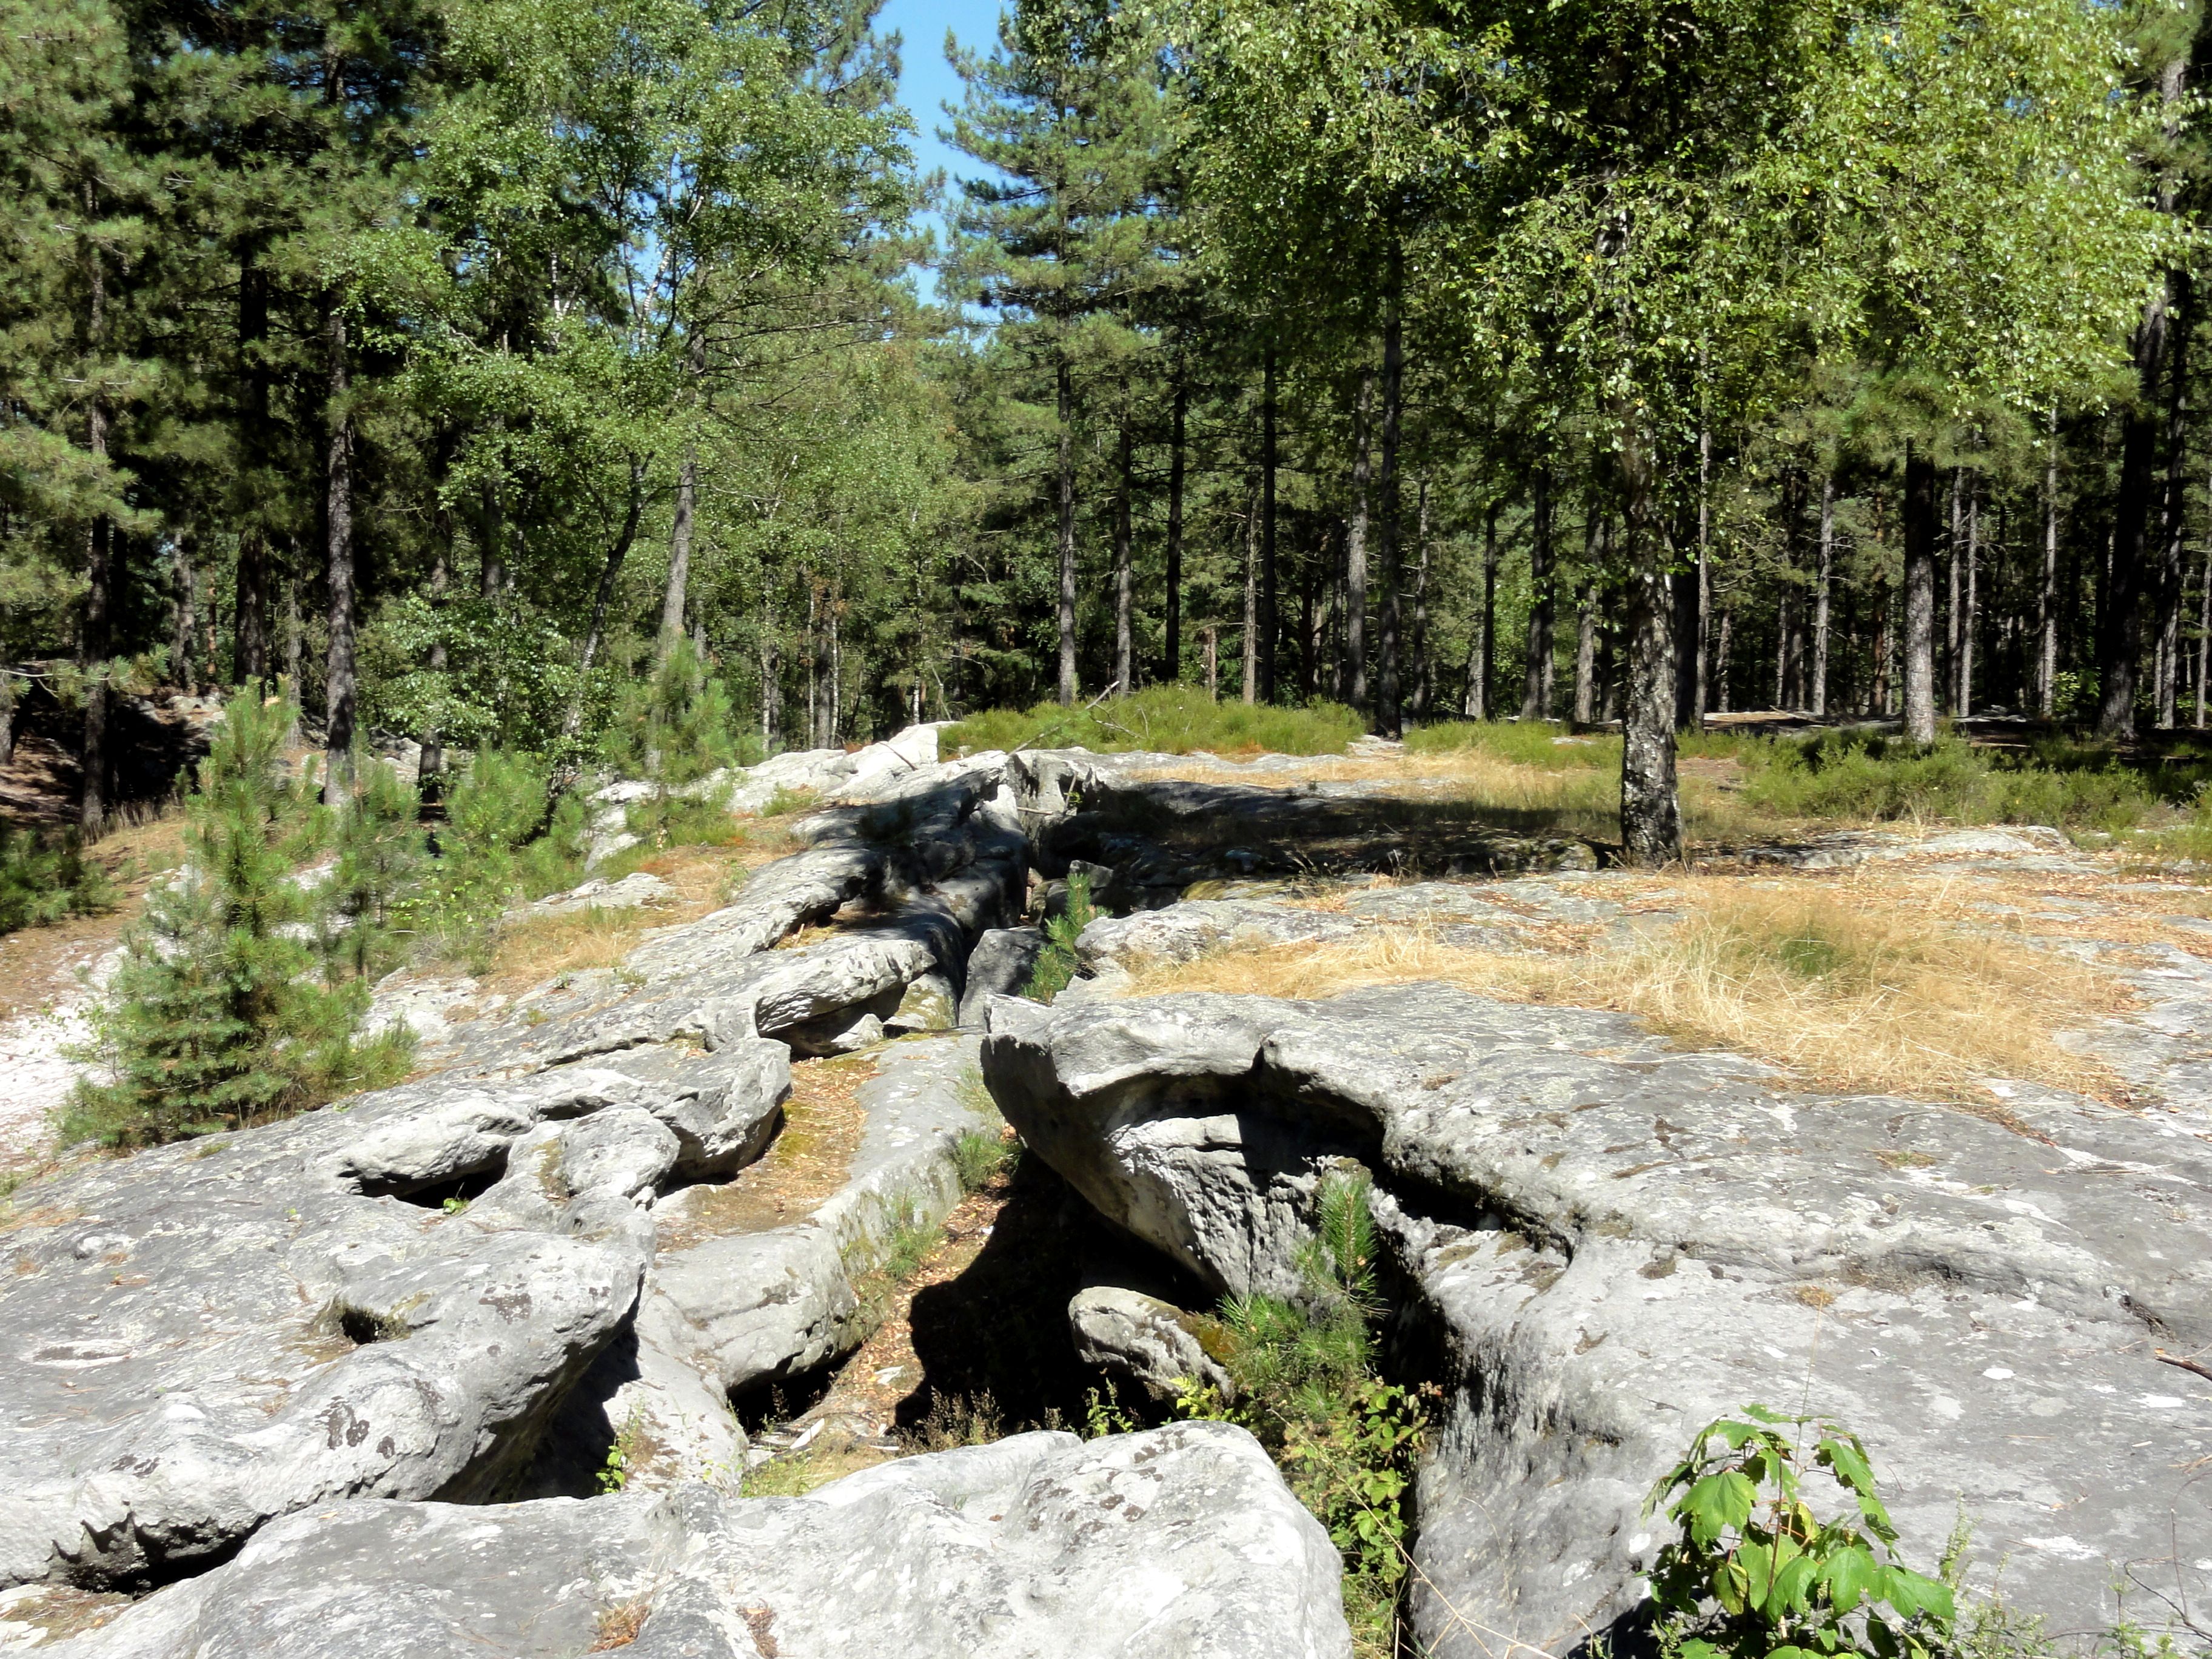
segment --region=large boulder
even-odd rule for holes
[[[866,1653],[941,1659],[1337,1659],[1350,1655],[1334,1552],[1248,1434],[1221,1424],[1188,1424],[1086,1443],[1055,1431],[892,1462],[847,1477],[802,1498],[742,1500],[695,1486],[667,1497],[637,1494],[475,1509],[433,1504],[356,1503],[307,1512],[267,1528],[234,1562],[131,1607],[104,1628],[43,1650],[75,1659],[383,1659],[397,1654],[471,1654],[488,1659],[549,1659],[619,1646],[641,1659],[847,1659]]]
[[[1974,1530],[1972,1587],[1991,1589],[2066,1630],[2109,1629],[2120,1616],[2116,1585],[2201,1606],[2212,1589],[2212,1492],[2193,1472],[2212,1449],[2212,1387],[2173,1363],[2212,1346],[2212,1158],[2198,1137],[2090,1101],[2016,1091],[2003,1121],[1926,1102],[1802,1095],[1752,1060],[1670,1051],[1625,1017],[1498,1004],[1439,987],[1390,987],[1315,1004],[1198,995],[1052,1008],[997,1001],[983,1060],[988,1087],[1027,1142],[1110,1218],[1224,1291],[1294,1289],[1316,1186],[1341,1160],[1367,1167],[1401,1289],[1402,1352],[1448,1389],[1419,1487],[1417,1633],[1447,1659],[1513,1645],[1562,1654],[1632,1619],[1662,1528],[1640,1516],[1644,1497],[1706,1420],[1752,1402],[1832,1416],[1866,1435],[1911,1555],[1930,1565],[1963,1511]]]
[[[717,1056],[643,1053],[512,1080],[431,1080],[358,1097],[289,1121],[104,1162],[17,1192],[1,1246],[0,1323],[11,1358],[1,1391],[10,1432],[0,1444],[0,1584],[58,1577],[93,1587],[159,1583],[219,1560],[270,1517],[340,1498],[489,1498],[520,1478],[561,1396],[629,1319],[653,1248],[650,1206],[661,1186],[763,1137],[788,1083],[781,1057],[746,1044]]]

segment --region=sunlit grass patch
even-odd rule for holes
[[[1182,754],[1201,750],[1224,756],[1266,752],[1292,755],[1340,754],[1366,729],[1358,714],[1340,705],[1320,702],[1299,708],[1247,704],[1233,700],[1213,701],[1202,690],[1183,685],[1163,685],[1073,710],[1048,702],[1026,710],[994,710],[974,714],[946,730],[939,738],[944,751],[1080,747],[1097,752],[1152,751]]]

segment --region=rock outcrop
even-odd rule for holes
[[[1866,1435],[1911,1553],[1931,1563],[1962,1510],[1974,1528],[1975,1583],[2073,1629],[2111,1626],[2116,1583],[2201,1604],[2212,1589],[2212,1495],[2191,1472],[2212,1449],[2212,1388],[2158,1355],[2202,1353],[2212,1337],[2212,1160],[2201,1139],[2087,1101],[2018,1102],[2011,1126],[1941,1104],[1793,1094],[1755,1061],[1670,1051],[1620,1016],[1500,1005],[1442,988],[1395,987],[1310,1004],[1205,995],[1042,1009],[1001,999],[983,1053],[988,1085],[1023,1137],[1098,1209],[1221,1291],[1292,1290],[1316,1181],[1340,1159],[1365,1166],[1400,1281],[1400,1358],[1448,1388],[1420,1486],[1417,1633],[1441,1656],[1490,1654],[1511,1643],[1561,1654],[1632,1619],[1660,1528],[1639,1516],[1645,1493],[1705,1420],[1754,1401],[1835,1417]]]
[[[473,1654],[489,1659],[551,1659],[616,1646],[642,1659],[836,1659],[876,1653],[908,1659],[1344,1659],[1350,1654],[1334,1550],[1249,1436],[1227,1425],[1192,1424],[1088,1443],[1054,1431],[901,1461],[855,1474],[800,1498],[736,1499],[695,1485],[669,1497],[626,1493],[586,1503],[556,1500],[491,1508],[373,1502],[326,1507],[271,1525],[228,1565],[151,1597],[94,1632],[43,1650],[64,1659],[385,1659],[390,1655]]]

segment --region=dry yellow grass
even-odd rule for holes
[[[1589,939],[1579,949],[1525,957],[1460,948],[1421,928],[1387,929],[1340,944],[1223,952],[1190,963],[1139,969],[1131,995],[1198,989],[1290,997],[1318,997],[1363,985],[1440,981],[1506,1000],[1602,1008],[1632,1013],[1686,1046],[1728,1048],[1770,1060],[1808,1085],[1838,1091],[1892,1093],[1953,1100],[2002,1118],[1984,1080],[2011,1078],[2118,1100],[2124,1092],[2109,1070],[2060,1048],[2055,1036],[2087,1014],[2127,1006],[2125,988],[2090,967],[2039,947],[2016,933],[1960,927],[1871,884],[1787,882],[1749,889],[1739,879],[1687,878],[1653,885],[1645,903],[1668,900],[1686,914],[1620,945]]]
[[[875,1056],[864,1054],[796,1060],[792,1065],[793,1088],[777,1137],[763,1157],[722,1185],[690,1188],[661,1224],[656,1249],[663,1254],[689,1248],[704,1238],[772,1229],[805,1218],[843,1185],[866,1128],[867,1113],[859,1102],[859,1090],[878,1072]]]
[[[489,970],[478,977],[485,989],[514,994],[568,973],[619,967],[647,929],[665,924],[673,918],[665,910],[638,907],[603,910],[595,908],[571,914],[530,918],[501,929],[492,948]]]

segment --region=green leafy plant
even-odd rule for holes
[[[394,965],[404,952],[396,935],[399,914],[421,872],[424,851],[418,793],[386,763],[368,760],[358,768],[356,791],[333,812],[328,837],[336,858],[324,891],[325,949],[335,969],[371,977]]]
[[[1001,1134],[975,1129],[961,1132],[953,1147],[956,1169],[963,1192],[978,1192],[1011,1167],[1019,1152],[1019,1143]]]
[[[1956,1609],[1949,1585],[1906,1567],[1897,1549],[1897,1532],[1881,1499],[1865,1446],[1858,1436],[1823,1418],[1784,1416],[1755,1404],[1700,1429],[1686,1456],[1656,1482],[1644,1507],[1646,1517],[1662,1507],[1680,1529],[1648,1573],[1663,1643],[1686,1659],[1816,1659],[1818,1656],[1868,1655],[1878,1659],[1936,1659],[1950,1650]],[[1807,1479],[1821,1470],[1847,1502],[1825,1520],[1807,1499]]]
[[[1076,944],[1085,928],[1101,914],[1094,902],[1088,874],[1076,871],[1067,878],[1065,905],[1059,915],[1048,918],[1044,926],[1045,945],[1032,968],[1022,994],[1048,1004],[1073,980],[1078,963]]]
[[[1299,1255],[1303,1288],[1296,1297],[1244,1294],[1224,1301],[1218,1321],[1207,1322],[1200,1340],[1231,1379],[1233,1395],[1190,1378],[1177,1387],[1177,1410],[1182,1416],[1236,1422],[1250,1430],[1274,1455],[1295,1495],[1326,1528],[1344,1558],[1346,1607],[1362,1653],[1390,1653],[1398,1596],[1408,1566],[1404,1505],[1425,1424],[1415,1394],[1376,1376],[1372,1328],[1383,1310],[1374,1277],[1376,1248],[1365,1172],[1340,1170],[1325,1176],[1316,1196],[1316,1231]]]

